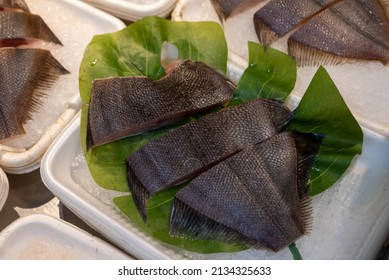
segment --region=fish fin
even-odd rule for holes
[[[212,240],[222,240],[227,243],[242,243],[243,240],[252,243],[245,236],[238,232],[200,213],[176,197],[173,202],[173,206],[170,219],[169,230],[169,235],[177,237],[182,237],[195,239]]]
[[[389,20],[389,0],[378,0],[380,3],[383,9],[388,20]]]
[[[46,23],[39,15],[29,14],[26,13],[25,15],[30,17],[29,21],[31,21],[31,26],[35,25],[37,32],[37,38],[63,46],[62,42],[58,39],[58,38]]]
[[[63,46],[63,44],[49,27],[43,19],[38,15],[33,15],[36,17],[37,23],[36,23],[39,28],[39,38],[47,41],[52,42],[59,45]]]
[[[128,161],[126,161],[127,174],[127,178],[129,189],[135,205],[144,223],[146,223],[147,219],[147,203],[149,199],[150,199],[152,195],[151,194],[142,184],[128,164]]]
[[[321,140],[313,134],[306,134],[294,132],[296,133],[293,133],[296,144],[297,158],[297,178],[298,182],[297,183],[302,220],[306,233],[310,233],[312,226],[312,213],[311,198],[308,193],[309,189],[309,180],[310,174],[320,148]]]
[[[86,150],[87,152],[94,147],[95,144],[94,143],[93,137],[90,126],[89,113],[89,109],[88,111],[87,125],[86,134]]]
[[[277,34],[277,33],[273,31],[271,27],[267,25],[258,18],[257,13],[255,13],[253,18],[255,29],[258,39],[260,43],[266,46],[269,46],[280,38]]]
[[[26,106],[27,110],[23,122],[32,118],[32,113],[38,111],[42,105],[42,99],[47,95],[46,90],[52,87],[60,75],[69,74],[69,71],[64,68],[52,55],[49,51],[42,51],[42,54],[39,59],[36,60],[36,62],[41,64],[39,71],[36,73],[35,77],[31,77],[32,88],[33,88],[31,96],[28,101]]]
[[[295,59],[297,66],[314,66],[322,64],[325,65],[334,65],[350,63],[356,63],[361,62],[361,60],[354,58],[339,56],[332,54],[304,45],[293,40],[289,39],[288,42],[288,53]]]

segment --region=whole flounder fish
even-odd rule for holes
[[[299,134],[291,132],[286,132],[275,135],[266,141],[248,147],[211,168],[198,176],[176,193],[170,223],[170,235],[189,238],[213,239],[234,243],[244,243],[253,247],[277,251],[287,246],[306,233],[309,228],[310,214],[310,201],[307,195],[307,180],[319,147],[319,140],[312,135]]]
[[[207,169],[250,145],[264,141],[277,133],[292,116],[291,111],[280,102],[264,99],[256,99],[237,106],[229,107],[217,112],[206,115],[198,120],[175,129],[146,145],[127,158],[127,176],[130,190],[139,212],[145,221],[147,217],[146,205],[149,198],[156,193],[199,174]]]
[[[87,149],[100,145],[176,122],[195,113],[226,103],[232,99],[235,86],[229,79],[203,62],[186,60],[175,64],[168,74],[159,80],[155,81],[147,77],[114,77],[94,80],[88,112],[87,145]]]

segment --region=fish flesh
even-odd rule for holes
[[[182,126],[149,143],[128,157],[126,161],[128,184],[135,204],[143,220],[147,219],[146,203],[151,196],[159,192],[199,174],[214,165],[248,146],[261,142],[275,135],[292,117],[291,111],[281,102],[265,99],[256,99],[236,106],[228,107],[217,112],[208,114],[197,120]]]
[[[299,66],[323,64],[334,64],[364,60],[380,61],[384,64],[389,63],[389,23],[385,6],[378,0],[304,0],[300,1],[272,0],[261,9],[256,12],[253,19],[255,28],[259,41],[266,45],[270,45],[279,38],[288,37],[288,51],[296,60]]]
[[[24,12],[30,13],[28,6],[24,0],[0,0],[0,12],[2,8],[3,9],[9,9],[20,10]]]
[[[389,64],[389,22],[380,4],[377,0],[343,0],[327,9],[308,21],[308,22],[289,37],[288,44],[289,53],[296,58],[300,65],[311,65],[312,61],[323,64],[337,64],[348,61],[351,62],[361,60],[379,61],[384,64]]]
[[[48,50],[35,49],[0,48],[0,94],[1,98],[0,109],[0,139],[8,138],[25,133],[23,127],[23,123],[31,117],[31,113],[38,109],[40,105],[40,98],[45,95],[44,90],[50,88],[57,78],[61,75],[69,73],[51,54]]]
[[[61,41],[60,41],[40,16],[29,13],[6,10],[0,12],[0,44],[3,46],[15,46],[13,43],[18,40],[27,42],[26,39],[37,39],[57,44],[62,45]]]
[[[198,176],[176,193],[174,200],[170,223],[170,235],[188,238],[193,238],[218,240],[231,243],[244,243],[252,247],[270,250],[276,252],[287,246],[306,233],[310,226],[310,202],[307,192],[307,180],[321,142],[314,135],[291,132],[284,132],[275,135],[269,139],[258,144],[249,147],[221,162]]]
[[[210,0],[210,1],[216,12],[217,13],[220,20],[223,21],[223,19],[227,19],[238,7],[248,2],[253,1],[251,0]]]
[[[202,62],[186,60],[178,63],[173,61],[175,67],[169,70],[168,74],[159,80],[154,81],[148,77],[113,77],[94,80],[92,87],[91,99],[89,103],[87,133],[87,149],[100,145],[176,122],[195,113],[209,109],[228,102],[232,99],[235,86],[227,77]]]

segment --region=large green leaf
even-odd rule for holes
[[[227,50],[224,35],[219,25],[212,23],[198,23],[174,22],[154,17],[150,17],[136,22],[120,32],[96,36],[86,50],[80,69],[80,92],[84,104],[81,121],[81,140],[85,152],[85,141],[87,106],[90,96],[92,81],[96,78],[112,76],[135,75],[149,76],[156,80],[164,74],[160,61],[161,45],[166,41],[176,45],[179,51],[179,57],[200,60],[225,73],[227,60]],[[361,141],[353,122],[337,122],[328,120],[351,119],[350,114],[339,94],[328,75],[324,75],[321,69],[316,76],[296,112],[296,116],[290,124],[289,129],[307,132],[316,132],[326,134],[316,165],[311,177],[313,183],[311,193],[317,193],[339,178],[356,152],[360,152]],[[236,91],[235,104],[259,97],[265,97],[284,100],[293,89],[296,78],[296,65],[289,56],[254,43],[250,43],[250,61]],[[139,215],[130,196],[114,198],[114,202],[136,225],[161,241],[189,250],[205,253],[243,250],[243,245],[229,245],[214,241],[198,241],[169,237],[168,226],[172,202],[176,188],[154,196],[148,204],[148,221],[145,225]],[[104,188],[128,192],[125,165],[125,159],[135,151],[155,138],[160,136],[181,123],[172,126],[116,141],[93,149],[85,154],[90,171],[96,182]],[[339,138],[340,131],[346,131],[346,125],[352,133],[348,133],[349,139],[342,134]],[[315,94],[330,92],[330,94],[322,94],[319,99]],[[355,143],[349,143],[350,139],[357,139]],[[335,129],[338,133],[331,133]],[[333,125],[339,125],[338,129]]]
[[[330,187],[340,178],[351,163],[355,155],[360,154],[362,150],[363,134],[361,128],[348,108],[340,93],[325,69],[320,66],[303,97],[295,111],[294,117],[288,125],[287,129],[306,133],[312,133],[321,134],[324,138],[322,143],[310,177],[310,194],[313,195],[320,193]]]
[[[264,98],[273,99],[285,100],[295,86],[297,70],[295,61],[289,56],[279,51],[253,42],[248,42],[249,54],[249,63],[240,80],[237,88],[235,98],[244,101],[260,97]]]
[[[178,57],[182,59],[200,60],[225,74],[227,65],[227,46],[223,31],[219,24],[211,22],[174,22],[156,17],[147,17],[132,24],[118,32],[95,36],[87,47],[80,67],[79,80],[80,94],[84,103],[81,120],[81,143],[85,152],[87,111],[93,79],[114,76],[148,76],[154,79],[158,79],[165,73],[161,65],[161,51],[164,42],[168,42],[176,46],[178,50]],[[87,163],[91,173],[96,182],[104,188],[122,191],[128,191],[125,173],[125,159],[136,150],[153,139],[160,136],[171,128],[160,129],[160,130],[145,133],[140,136],[129,137],[103,146],[94,148],[86,154]]]

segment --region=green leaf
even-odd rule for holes
[[[115,197],[114,202],[118,207],[126,216],[131,217],[131,221],[142,230],[159,240],[165,243],[174,245],[187,250],[205,254],[221,252],[234,252],[246,249],[245,245],[237,244],[227,244],[213,240],[198,240],[176,237],[172,237],[168,234],[169,230],[169,220],[174,194],[178,191],[179,187],[177,187],[156,195],[152,197],[148,204],[148,219],[145,225],[143,221],[138,213],[131,196]]]
[[[248,42],[249,52],[249,63],[248,67],[244,72],[239,82],[236,92],[236,98],[242,101],[246,101],[252,99],[260,97],[264,98],[273,99],[285,100],[295,86],[297,71],[295,61],[289,56],[279,51],[253,42]]]
[[[161,52],[164,41],[176,45],[180,59],[200,60],[225,74],[227,66],[227,46],[222,28],[219,24],[211,22],[174,22],[156,17],[147,17],[132,24],[118,32],[95,36],[87,47],[80,67],[79,80],[80,94],[84,104],[81,119],[81,144],[85,153],[87,113],[93,79],[115,76],[148,76],[154,79],[158,79],[165,73],[161,65]],[[94,148],[85,154],[90,171],[96,183],[104,188],[122,191],[128,191],[125,173],[125,159],[135,151],[153,139],[162,135],[175,126],[171,126],[113,142],[109,144]]]
[[[363,133],[361,128],[348,108],[340,93],[325,69],[320,66],[315,75],[297,108],[293,119],[288,125],[287,129],[307,133],[323,134],[324,138],[310,177],[310,195],[315,195],[322,192],[333,185],[343,174],[349,166],[355,155],[360,154],[362,150],[363,137]]]

